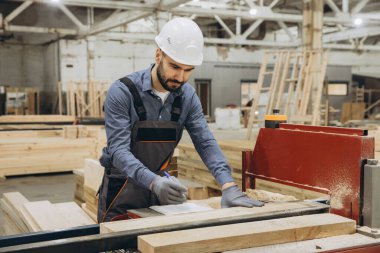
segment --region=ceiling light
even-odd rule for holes
[[[51,0],[51,2],[56,3],[60,1],[61,0]]]
[[[355,18],[354,21],[354,25],[358,26],[362,25],[363,21],[363,19],[361,18]]]
[[[251,8],[249,12],[251,16],[252,15],[256,15],[258,11],[256,10],[258,9],[252,8]]]

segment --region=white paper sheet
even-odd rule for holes
[[[213,210],[213,208],[205,206],[203,206],[193,203],[182,203],[184,204],[173,205],[153,206],[149,207],[152,209],[156,211],[165,215],[169,215],[187,213],[198,212],[210,210]]]

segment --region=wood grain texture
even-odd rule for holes
[[[332,214],[315,214],[313,215],[297,216],[293,217],[228,225],[185,230],[172,232],[144,235],[138,237],[138,250],[144,253],[159,253],[163,252],[168,253],[174,252],[191,253],[196,253],[217,252],[283,243],[308,240],[318,238],[355,233],[356,221]]]

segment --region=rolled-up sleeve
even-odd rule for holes
[[[190,109],[189,113],[185,121],[185,126],[188,131],[196,149],[202,160],[206,165],[219,184],[221,186],[226,183],[234,181],[231,175],[231,169],[226,160],[221,150],[209,128],[206,120],[204,116],[200,101],[197,95],[195,93],[191,96]]]
[[[132,154],[130,150],[132,122],[131,119],[132,96],[128,89],[125,87],[117,80],[110,88],[107,94],[105,104],[105,124],[107,137],[108,151],[111,156],[113,167],[121,173],[142,187],[149,189],[149,186],[155,177],[156,175],[145,166]]]

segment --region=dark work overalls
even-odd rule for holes
[[[126,85],[133,96],[134,107],[139,117],[139,119],[133,127],[131,133],[130,152],[149,169],[155,173],[162,176],[163,172],[166,168],[172,156],[174,150],[179,141],[181,133],[178,121],[182,107],[182,98],[180,95],[175,98],[172,106],[171,121],[146,120],[146,111],[141,98],[135,85],[132,81],[125,77],[119,80]],[[113,220],[126,219],[127,210],[131,209],[146,208],[152,205],[160,205],[157,197],[150,191],[139,186],[134,182],[123,175],[111,165],[110,156],[104,148],[103,154],[100,160],[102,165],[105,167],[105,171],[102,184],[99,190],[98,223]]]

